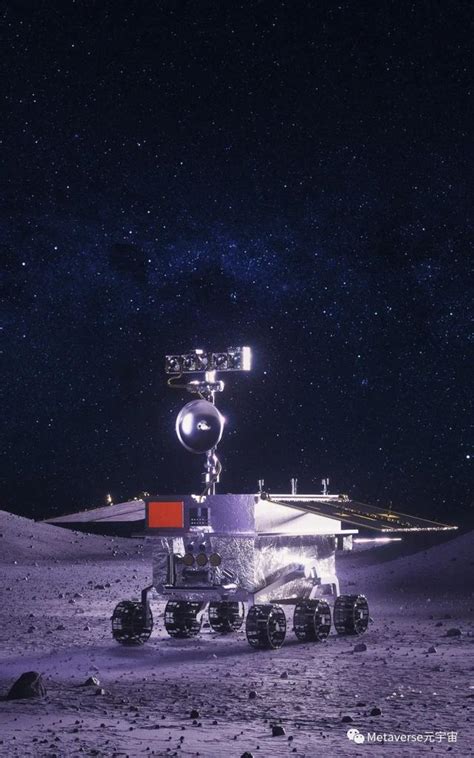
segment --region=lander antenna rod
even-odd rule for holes
[[[170,375],[168,382],[169,387],[186,390],[200,398],[187,403],[181,410],[176,418],[176,433],[182,446],[191,453],[206,455],[202,479],[205,486],[202,496],[215,493],[216,485],[219,481],[222,468],[216,454],[216,448],[222,437],[225,419],[215,405],[215,394],[224,390],[224,382],[216,377],[218,372],[247,371],[251,369],[252,356],[250,347],[230,347],[221,352],[209,352],[202,349],[196,349],[184,354],[167,355],[165,359],[165,372]],[[192,379],[182,375],[195,375]]]

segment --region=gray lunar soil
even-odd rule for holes
[[[151,564],[143,541],[79,534],[0,511],[0,756],[67,758],[71,756],[202,756],[272,758],[276,756],[362,756],[473,755],[474,746],[474,533],[459,535],[427,549],[386,560],[382,548],[342,555],[338,560],[342,592],[367,594],[373,620],[362,638],[339,637],[333,632],[324,643],[304,644],[296,642],[289,620],[286,643],[280,650],[259,652],[248,647],[244,632],[221,638],[206,625],[196,640],[171,640],[162,629],[163,604],[154,601],[155,628],[149,642],[141,648],[122,648],[111,638],[110,619],[114,606],[122,599],[139,598],[141,588],[151,583]],[[38,699],[6,700],[6,695],[17,678],[29,670],[42,674],[47,696]],[[432,734],[426,742],[357,744],[346,736],[351,727],[363,734]]]

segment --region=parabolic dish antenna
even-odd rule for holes
[[[202,399],[189,402],[182,408],[176,419],[176,432],[179,440],[185,449],[193,453],[200,454],[210,452],[218,444],[222,437],[225,420],[217,408],[211,402]]]

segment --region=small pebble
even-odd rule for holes
[[[458,628],[451,628],[446,631],[446,636],[449,637],[454,637],[461,636],[461,630]]]
[[[280,736],[284,736],[285,734],[285,728],[279,725],[274,725],[272,728],[272,735],[273,737]]]

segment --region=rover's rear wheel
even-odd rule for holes
[[[286,634],[286,619],[284,611],[280,606],[271,604],[262,604],[260,605],[253,605],[249,610],[246,620],[246,634],[248,643],[254,648],[275,649],[280,648],[283,644]]]
[[[168,601],[164,614],[164,624],[167,631],[170,636],[176,638],[190,638],[198,635],[200,631],[202,622],[202,614],[198,616],[202,606],[201,602],[181,601]]]
[[[153,618],[149,604],[145,606],[140,602],[134,601],[121,601],[114,609],[112,617],[112,634],[114,639],[121,644],[130,646],[143,645],[150,637],[153,627]]]
[[[319,599],[307,599],[296,603],[293,620],[294,629],[297,639],[304,642],[321,641],[327,638],[330,632],[331,622],[331,613],[329,605],[325,600]]]
[[[336,598],[334,609],[334,625],[338,634],[343,635],[356,635],[361,634],[366,631],[369,621],[369,609],[367,600],[364,595],[341,595]]]
[[[209,614],[209,622],[212,629],[220,634],[227,634],[239,630],[243,624],[244,618],[244,606],[242,602],[224,601],[219,602],[215,601],[209,603],[208,616]]]

